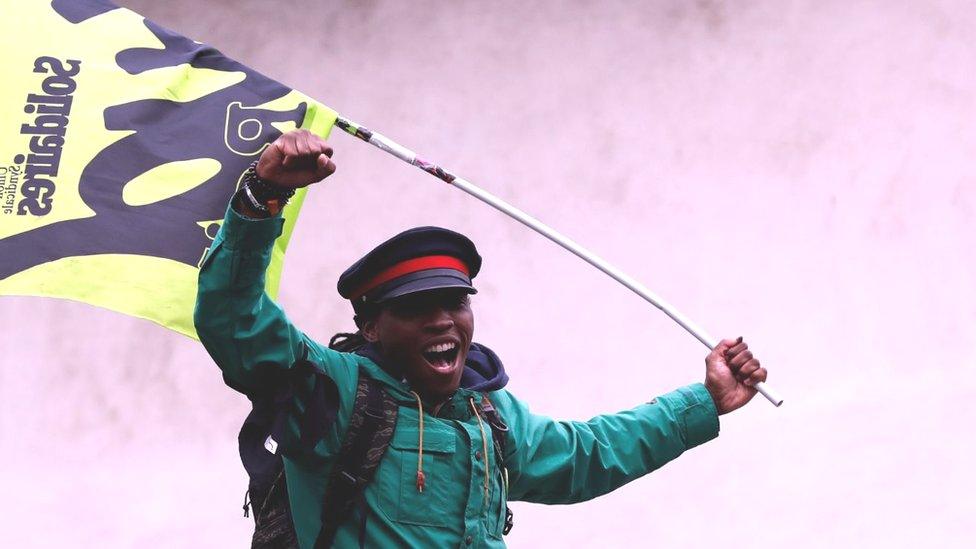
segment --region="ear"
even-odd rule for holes
[[[358,316],[355,320],[360,329],[363,336],[368,342],[375,343],[379,341],[377,325],[376,319],[361,320]]]

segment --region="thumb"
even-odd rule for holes
[[[316,158],[316,176],[323,179],[335,172],[336,166],[329,156],[323,153]]]

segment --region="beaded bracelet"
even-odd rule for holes
[[[242,188],[244,196],[252,207],[257,210],[275,216],[288,202],[295,193],[294,189],[280,186],[259,177],[256,172],[257,160],[248,167],[244,175]]]

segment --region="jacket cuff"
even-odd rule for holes
[[[274,241],[282,234],[284,219],[281,214],[267,218],[259,219],[245,217],[234,209],[230,204],[227,209],[221,230],[223,243],[229,250],[252,251],[261,251],[270,248]]]
[[[668,402],[674,413],[680,427],[680,432],[685,443],[685,448],[689,449],[704,443],[717,437],[719,433],[719,423],[717,410],[711,396],[703,384],[698,383],[680,388],[659,398]]]

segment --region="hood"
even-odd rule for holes
[[[460,384],[462,388],[480,392],[488,392],[498,390],[506,386],[509,379],[502,363],[496,354],[486,346],[473,342],[470,347],[465,364]]]
[[[460,383],[461,387],[472,391],[487,392],[498,390],[506,386],[509,379],[501,361],[491,349],[484,345],[472,341],[466,360]],[[393,368],[383,362],[378,348],[373,344],[368,344],[355,351],[355,353],[370,359],[388,373],[398,379],[403,378],[398,368]]]

